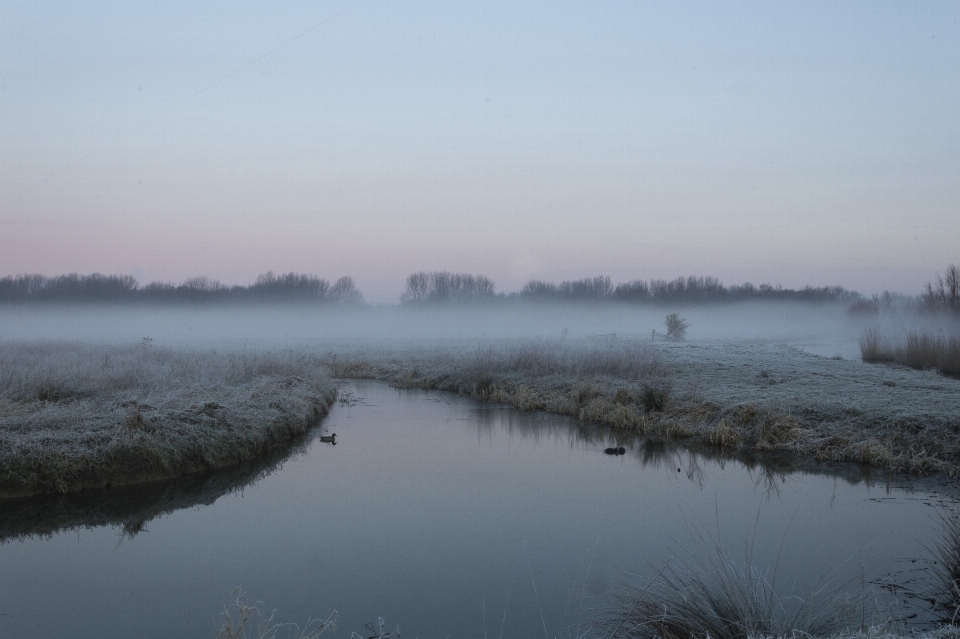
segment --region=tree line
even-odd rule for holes
[[[0,278],[0,302],[50,301],[55,302],[114,302],[133,301],[194,303],[199,302],[262,301],[287,301],[341,304],[360,304],[364,300],[351,277],[341,277],[333,283],[313,275],[290,273],[279,275],[269,272],[259,276],[251,286],[228,286],[207,277],[196,277],[179,284],[154,282],[141,286],[135,278],[129,275],[106,275],[95,273],[90,275],[70,274],[51,277],[40,275],[19,275]]]
[[[726,287],[715,277],[681,277],[674,280],[635,280],[614,286],[609,276],[601,276],[557,283],[538,280],[529,281],[518,293],[496,294],[494,282],[485,276],[438,271],[413,273],[408,277],[405,291],[401,298],[404,303],[456,302],[501,299],[516,299],[529,301],[572,302],[614,301],[642,303],[700,303],[760,300],[790,300],[810,302],[853,301],[861,298],[860,294],[838,286],[791,289],[765,284],[757,286],[748,283]]]
[[[442,271],[422,272],[410,274],[400,301],[405,304],[457,303],[502,300],[550,302],[593,302],[604,301],[638,303],[704,303],[761,300],[789,300],[809,302],[862,301],[864,296],[839,286],[792,289],[766,284],[756,286],[750,283],[725,287],[716,277],[682,277],[672,280],[655,279],[631,281],[614,285],[608,276],[553,282],[534,280],[527,283],[520,291],[508,294],[497,292],[493,280],[483,275]],[[308,274],[289,273],[279,275],[269,272],[259,276],[253,284],[228,286],[207,277],[196,277],[179,284],[154,282],[142,285],[131,275],[72,274],[49,277],[41,275],[19,275],[0,278],[0,302],[54,301],[97,302],[143,301],[156,302],[212,302],[216,301],[307,302],[338,304],[363,304],[363,297],[350,277],[342,277],[333,282]],[[960,270],[952,265],[935,284],[929,284],[922,299],[924,306],[932,310],[943,308],[960,311]]]

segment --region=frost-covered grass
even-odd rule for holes
[[[940,512],[939,533],[933,552],[936,561],[933,567],[934,585],[931,598],[942,619],[955,624],[960,618],[960,512],[955,509]]]
[[[325,413],[335,397],[335,388],[316,359],[290,352],[272,353],[185,351],[156,348],[148,341],[133,347],[99,347],[68,343],[0,343],[0,497],[69,490],[90,486],[116,485],[170,477],[234,464],[280,446],[297,434],[303,433]]]
[[[274,614],[266,614],[258,604],[250,604],[238,587],[231,595],[230,607],[226,607],[221,617],[221,623],[215,635],[215,639],[316,639],[330,630],[334,635],[337,630],[336,622],[338,615],[335,610],[325,619],[310,619],[302,626],[292,622],[277,621]]]
[[[747,342],[665,343],[613,339],[536,341],[374,351],[344,348],[325,357],[334,376],[385,379],[397,386],[453,391],[483,400],[510,404],[521,410],[544,410],[647,435],[681,438],[695,445],[735,451],[781,451],[826,461],[852,461],[901,471],[957,473],[960,469],[960,382],[929,371],[869,366],[855,361],[823,358],[786,346]]]
[[[897,628],[881,625],[858,630],[842,632],[835,635],[829,639],[955,639],[960,638],[960,627],[952,625],[945,625],[932,630],[908,632]]]
[[[655,639],[671,639],[677,637],[710,637],[714,639],[747,639],[751,637],[828,637],[861,625],[861,610],[865,610],[865,601],[846,594],[840,586],[829,581],[803,588],[801,592],[782,593],[782,584],[776,583],[776,568],[763,569],[749,562],[737,563],[717,546],[712,556],[685,561],[676,557],[666,562],[658,573],[649,581],[632,585],[618,593],[606,624],[612,637]]]
[[[937,335],[927,331],[909,331],[899,340],[885,338],[876,328],[867,328],[861,337],[860,342],[862,359],[867,362],[897,362],[916,369],[935,369],[946,375],[960,376],[960,336]]]
[[[922,631],[905,629],[903,612],[882,603],[875,585],[866,584],[863,576],[841,579],[842,563],[833,574],[824,575],[814,584],[801,584],[778,570],[779,559],[769,566],[760,566],[752,559],[752,541],[744,542],[744,559],[737,561],[707,533],[699,532],[694,547],[678,547],[658,566],[651,566],[646,576],[627,576],[623,585],[602,598],[593,615],[594,624],[590,631],[575,636],[599,639],[672,639],[682,637],[710,637],[714,639],[745,639],[815,637],[827,639],[939,639],[959,636],[956,582],[960,524],[956,511],[941,512],[941,524],[935,554],[938,560],[932,594],[942,614],[938,627]],[[855,581],[859,587],[856,595],[849,592]]]

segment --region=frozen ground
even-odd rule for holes
[[[749,403],[780,410],[824,429],[862,429],[918,433],[929,430],[955,433],[960,430],[960,380],[945,377],[934,371],[918,371],[899,365],[873,364],[812,354],[789,345],[746,343],[695,343],[663,344],[659,346],[670,364],[679,389],[692,396],[723,405]]]
[[[233,464],[274,449],[312,426],[334,400],[335,389],[316,359],[293,353],[226,353],[159,349],[146,342],[134,347],[88,346],[72,343],[29,344],[0,342],[0,497],[129,483],[170,477]]]

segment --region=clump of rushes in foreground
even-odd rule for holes
[[[960,376],[960,337],[938,335],[923,331],[909,331],[901,340],[896,341],[883,337],[877,328],[867,328],[861,336],[860,341],[861,355],[864,362],[895,362],[917,369],[936,369],[948,376]]]
[[[156,347],[148,339],[133,347],[97,347],[74,344],[34,344],[0,343],[0,498],[148,481],[231,465],[284,446],[291,438],[306,431],[325,413],[335,398],[336,388],[315,359],[292,353],[226,353],[172,350]]]
[[[936,561],[933,566],[933,591],[930,598],[942,621],[953,624],[960,620],[960,513],[955,509],[941,511],[939,515],[939,532],[933,552]]]
[[[267,615],[256,604],[250,605],[245,598],[239,587],[232,592],[230,606],[226,608],[222,616],[221,624],[217,631],[216,639],[315,639],[329,630],[335,635],[337,630],[336,621],[339,614],[335,610],[324,620],[310,619],[302,627],[292,622],[276,622],[273,614]]]
[[[616,594],[611,608],[603,615],[611,638],[673,639],[683,637],[710,637],[714,639],[746,639],[758,637],[829,637],[856,627],[867,627],[865,596],[853,597],[845,593],[840,585],[830,581],[806,587],[785,595],[775,581],[776,568],[761,569],[747,558],[743,563],[736,562],[717,544],[711,553],[685,561],[676,557],[666,562],[655,576],[648,581],[627,587]]]

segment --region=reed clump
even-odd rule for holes
[[[894,345],[881,336],[880,332],[877,328],[869,327],[862,332],[859,342],[862,360],[866,362],[888,362],[896,360]]]
[[[932,592],[930,598],[941,620],[946,623],[955,624],[960,617],[960,511],[955,509],[942,510],[939,514],[939,533],[932,551],[935,559],[932,569],[933,574]]]
[[[338,614],[335,609],[325,620],[310,619],[302,626],[292,622],[280,622],[275,620],[275,614],[266,614],[258,604],[250,604],[241,590],[237,588],[232,593],[229,607],[226,607],[221,616],[221,622],[215,634],[215,639],[315,639],[329,630],[336,635]]]
[[[166,478],[236,464],[280,447],[315,424],[335,399],[336,390],[318,359],[293,353],[186,351],[160,348],[147,341],[132,347],[97,347],[66,343],[30,344],[0,343],[0,498],[46,492],[63,492],[88,487],[117,485]]]
[[[676,557],[666,562],[655,576],[644,583],[634,584],[615,595],[613,607],[605,612],[606,625],[611,628],[609,638],[673,639],[683,637],[710,637],[714,639],[752,639],[762,637],[831,637],[862,625],[863,595],[857,597],[847,594],[841,586],[832,581],[811,585],[796,592],[784,592],[775,579],[776,569],[765,569],[752,562],[749,556],[742,562],[735,561],[717,544],[710,554],[685,560]]]
[[[948,376],[960,376],[960,336],[948,336],[935,334],[927,331],[908,331],[898,342],[884,338],[876,328],[867,328],[861,336],[860,343],[862,359],[866,362],[896,362],[917,369],[935,369]]]

